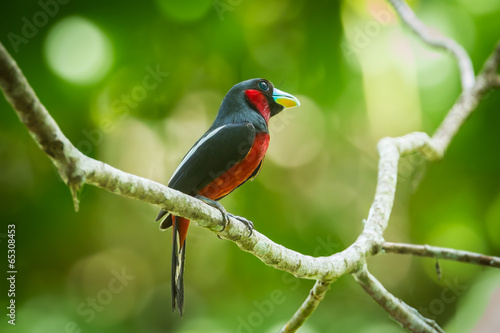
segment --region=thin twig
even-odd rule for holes
[[[458,250],[446,248],[427,245],[416,245],[400,243],[384,242],[381,249],[386,253],[403,254],[409,254],[419,256],[450,260],[479,265],[500,268],[500,258],[467,251]]]
[[[422,21],[421,22],[404,0],[388,0],[392,5],[400,17],[423,41],[429,45],[449,51],[456,59],[459,67],[462,86],[462,90],[466,91],[472,88],[475,81],[475,77],[472,62],[469,56],[462,46],[452,39],[441,35],[441,34],[434,30],[429,29]]]
[[[280,331],[280,333],[291,333],[296,332],[311,315],[315,310],[323,299],[326,293],[329,290],[330,284],[335,281],[321,281],[317,280],[310,292],[308,296],[301,306],[287,323]]]
[[[500,40],[499,40],[494,50],[485,62],[483,66],[482,71],[485,75],[494,77],[499,78],[498,72],[500,61]]]
[[[500,61],[500,40],[491,55],[487,59],[482,69],[478,75],[476,82],[472,88],[468,91],[463,92],[460,96],[458,100],[447,114],[432,138],[436,148],[443,155],[451,141],[465,121],[475,109],[484,96],[490,89],[495,88],[494,81],[492,78],[496,78],[496,74]]]
[[[356,280],[363,288],[378,304],[405,328],[415,333],[444,333],[437,323],[422,316],[418,311],[394,296],[384,288],[382,284],[372,275],[369,273],[365,264],[359,271],[353,274],[353,275]]]

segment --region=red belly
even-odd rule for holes
[[[270,138],[268,133],[258,133],[250,150],[244,159],[233,166],[229,170],[209,184],[199,192],[199,194],[212,200],[216,200],[230,193],[250,177],[264,157],[268,147]]]

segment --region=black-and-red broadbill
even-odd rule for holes
[[[237,84],[229,90],[222,102],[216,118],[211,126],[207,131],[193,146],[184,157],[168,183],[168,187],[199,198],[220,210],[227,223],[229,215],[217,201],[227,195],[247,181],[257,176],[259,172],[270,141],[268,126],[269,119],[284,109],[300,105],[297,98],[274,87],[272,83],[264,79],[251,79]],[[183,279],[187,232],[190,221],[161,210],[155,221],[163,220],[159,228],[166,229],[173,225],[172,276],[172,309],[178,308],[182,316],[184,301],[184,292]],[[253,227],[251,223],[244,218],[236,217],[246,224],[251,233]]]

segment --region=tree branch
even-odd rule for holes
[[[329,289],[330,285],[333,281],[316,281],[308,296],[304,302],[287,323],[280,331],[280,333],[292,333],[297,331],[312,314],[323,299],[326,293]]]
[[[495,86],[498,79],[496,73],[500,56],[499,46],[486,63],[485,68],[472,88],[462,94],[432,139],[427,134],[416,132],[397,138],[384,138],[377,144],[380,156],[378,178],[375,196],[362,232],[354,243],[342,252],[326,257],[315,258],[298,253],[273,242],[255,230],[249,238],[246,226],[236,219],[231,219],[229,224],[222,232],[223,220],[219,211],[194,198],[147,179],[123,172],[104,163],[88,157],[78,151],[64,135],[54,120],[40,102],[16,63],[0,43],[0,87],[37,144],[45,151],[56,166],[62,178],[70,186],[76,209],[78,205],[77,195],[83,184],[90,184],[120,195],[152,204],[194,221],[199,225],[214,231],[221,237],[235,242],[241,249],[254,255],[268,265],[302,278],[319,280],[313,289],[313,294],[319,297],[309,297],[292,319],[294,323],[289,327],[299,327],[317,306],[327,289],[327,281],[332,281],[347,273],[355,272],[359,280],[371,282],[359,272],[366,257],[378,254],[384,241],[383,233],[387,226],[393,204],[397,180],[397,169],[400,156],[418,151],[430,160],[441,158],[452,139],[464,121],[477,105],[488,89]]]
[[[388,0],[394,8],[401,19],[428,45],[443,49],[451,53],[457,59],[461,79],[462,89],[466,91],[472,88],[475,82],[475,77],[472,62],[464,48],[452,39],[441,35],[438,31],[429,29],[422,21],[421,22],[404,0]]]
[[[388,292],[378,280],[374,276],[369,273],[365,264],[359,271],[353,274],[354,278],[373,299],[387,312],[405,328],[416,333],[436,333],[434,332],[444,333],[444,331],[432,320],[426,318],[419,314],[417,310],[408,305]]]
[[[433,140],[438,151],[443,155],[451,141],[462,125],[479,103],[487,92],[493,88],[499,88],[495,84],[495,80],[498,76],[496,75],[500,61],[500,40],[496,46],[493,52],[486,61],[481,71],[477,77],[474,86],[468,91],[464,91],[448,113],[434,135]]]
[[[388,147],[380,164],[381,171],[377,188],[378,198],[374,203],[364,230],[355,243],[345,250],[329,257],[314,257],[301,254],[275,243],[255,230],[249,238],[246,226],[237,219],[231,218],[228,226],[222,232],[223,220],[219,211],[197,199],[153,181],[124,172],[87,156],[78,151],[64,135],[55,121],[41,103],[16,63],[0,42],[0,87],[37,144],[45,151],[56,166],[62,178],[73,190],[74,195],[85,184],[93,185],[113,193],[152,204],[194,221],[199,225],[218,233],[220,237],[235,242],[241,249],[254,255],[270,266],[290,273],[301,278],[320,280],[333,280],[358,268],[360,259],[377,252],[383,240],[382,233],[387,224],[394,195],[397,161],[392,156],[395,152],[399,157],[396,147]],[[389,172],[394,175],[388,178],[384,175]]]
[[[255,230],[251,237],[247,237],[248,233],[246,226],[237,219],[231,218],[228,226],[222,231],[223,222],[221,214],[218,210],[205,204],[201,201],[185,194],[153,181],[124,172],[87,156],[78,151],[64,135],[55,121],[41,103],[16,63],[0,42],[0,86],[6,98],[14,108],[20,119],[41,149],[45,151],[57,168],[61,177],[72,190],[77,204],[76,193],[85,184],[93,185],[113,193],[152,204],[170,211],[177,215],[188,218],[196,222],[200,225],[218,233],[223,238],[230,239],[238,244],[240,248],[253,254],[269,265],[304,278],[317,279],[327,274],[328,268],[324,266],[325,259],[302,255],[273,242]]]
[[[500,268],[500,258],[467,251],[458,250],[427,245],[417,245],[398,243],[384,242],[382,246],[382,251],[386,253],[403,254],[409,254],[419,256],[450,260],[479,265]]]

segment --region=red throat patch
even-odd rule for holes
[[[270,108],[267,100],[265,96],[261,92],[257,90],[250,89],[245,91],[245,94],[247,98],[255,107],[264,118],[267,124],[269,122],[270,116]]]

